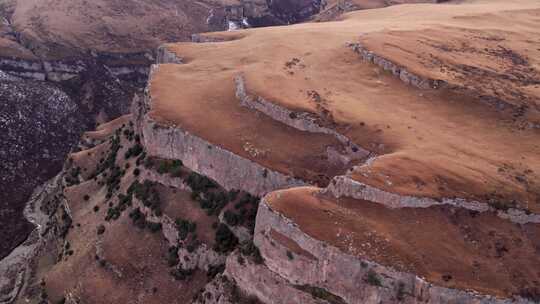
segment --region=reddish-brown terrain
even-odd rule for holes
[[[540,302],[540,78],[539,74],[540,2],[532,0],[504,1],[467,0],[444,3],[411,3],[392,6],[386,1],[354,1],[354,7],[371,8],[344,14],[336,21],[198,34],[193,41],[161,45],[157,63],[152,66],[146,90],[134,99],[130,113],[84,134],[79,144],[80,151],[71,153],[48,196],[29,205],[30,218],[46,212],[46,224],[39,225],[34,254],[28,256],[29,265],[14,279],[0,277],[2,296],[14,303],[266,303],[344,304],[415,303],[526,304]],[[314,21],[334,19],[353,4],[332,3]]]

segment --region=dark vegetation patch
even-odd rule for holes
[[[180,267],[173,269],[169,273],[173,276],[175,280],[179,280],[184,281],[189,279],[194,274],[195,270],[193,269],[184,269]]]
[[[147,157],[144,153],[141,158],[137,159],[137,165],[144,162],[144,167],[148,169],[152,169],[156,170],[160,174],[168,174],[174,177],[181,177],[183,174],[183,165],[182,161],[177,159],[173,160],[161,159]]]
[[[186,240],[190,233],[193,234],[196,232],[196,223],[188,220],[181,219],[177,219],[175,222],[177,230],[178,230],[178,237],[182,240]]]
[[[217,274],[220,274],[224,272],[225,268],[225,264],[220,264],[218,265],[210,265],[207,272],[207,276],[209,280],[213,279]]]
[[[177,265],[178,265],[179,261],[178,251],[178,247],[176,246],[171,246],[168,251],[167,258],[167,263],[169,267],[173,267]]]
[[[129,213],[129,216],[132,220],[132,222],[137,228],[142,229],[147,229],[151,232],[154,233],[158,232],[162,230],[162,225],[163,224],[149,221],[146,220],[146,216],[142,211],[141,213],[140,208],[136,208]]]
[[[366,275],[365,279],[364,279],[367,284],[374,286],[382,286],[382,282],[378,274],[373,270],[369,270],[367,274]]]
[[[261,255],[258,247],[250,240],[251,241],[246,241],[241,243],[240,246],[240,253],[244,256],[249,258],[256,264],[263,264],[264,260]]]
[[[312,298],[320,299],[324,300],[332,304],[346,304],[345,300],[339,296],[336,295],[326,290],[326,289],[315,286],[307,285],[294,285],[295,288],[310,294],[314,297]]]
[[[220,223],[217,228],[215,234],[215,241],[214,250],[219,253],[228,253],[232,251],[238,244],[238,239],[232,232],[226,224]]]
[[[247,228],[253,233],[255,226],[255,221],[259,204],[261,199],[248,193],[243,193],[243,194],[236,204],[234,206],[234,211],[228,209],[224,214],[224,218],[228,225],[234,226],[239,225],[245,226]]]
[[[76,185],[80,183],[79,176],[81,172],[81,168],[77,166],[78,167],[72,167],[71,170],[69,170],[68,174],[65,175],[64,179],[66,183],[67,186],[71,186]]]
[[[128,193],[131,193],[138,199],[142,202],[144,206],[150,208],[156,216],[162,216],[161,206],[161,202],[159,193],[156,188],[157,184],[158,183],[147,180],[144,180],[144,182],[134,181],[128,189]]]
[[[104,225],[103,226],[102,224],[98,226],[97,231],[97,235],[103,235],[101,234],[105,233],[106,229]]]

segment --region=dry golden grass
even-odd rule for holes
[[[323,168],[314,171],[331,175],[344,170],[327,170],[321,163],[314,160],[323,146],[333,144],[327,137],[293,130],[264,116],[240,107],[234,95],[233,76],[244,74],[249,92],[291,109],[319,114],[328,110],[337,129],[359,145],[381,156],[368,168],[360,168],[352,173],[353,177],[366,183],[398,193],[436,197],[456,196],[481,200],[495,196],[504,203],[516,200],[521,208],[539,212],[540,139],[538,130],[524,128],[510,112],[497,110],[472,96],[450,91],[430,91],[413,88],[371,64],[361,61],[346,43],[363,41],[372,36],[373,41],[399,30],[408,32],[408,52],[399,50],[408,56],[395,57],[398,63],[422,62],[422,57],[435,50],[414,42],[418,35],[455,43],[465,38],[478,49],[484,40],[496,31],[505,37],[505,47],[525,56],[532,56],[536,54],[524,37],[536,38],[540,29],[535,13],[540,6],[537,1],[523,0],[513,2],[476,0],[444,4],[409,4],[350,13],[341,21],[256,29],[230,33],[211,33],[205,35],[230,41],[198,44],[190,43],[171,44],[167,47],[185,60],[183,65],[167,64],[161,65],[150,82],[153,116],[161,122],[174,124],[223,147],[275,170],[294,173],[297,168]],[[465,57],[477,64],[493,64],[489,56],[454,56],[439,47],[440,57],[466,62]],[[271,151],[265,159],[253,158],[241,149],[249,142],[259,149]],[[538,100],[538,87],[527,86],[527,95]],[[493,67],[508,67],[509,61],[503,56]],[[309,96],[314,90],[322,97],[319,103]],[[422,65],[425,71],[436,73],[437,67]],[[524,119],[533,119],[537,110],[532,108]],[[512,89],[510,80],[496,79],[502,83]],[[531,68],[537,68],[536,59],[531,58]],[[295,64],[290,64],[294,57],[299,61]]]
[[[493,213],[475,213],[467,210],[444,206],[421,208],[390,209],[380,204],[350,199],[338,199],[321,196],[316,188],[297,188],[288,190],[276,191],[267,196],[267,200],[274,211],[284,214],[300,226],[301,230],[311,236],[333,245],[350,254],[374,261],[401,271],[412,272],[438,285],[462,289],[472,289],[483,293],[506,297],[518,293],[526,287],[533,288],[540,280],[540,258],[537,249],[540,244],[540,226],[532,224],[522,225],[514,224],[498,217]],[[287,247],[294,251],[295,242]],[[445,280],[443,276],[451,275],[451,280]]]

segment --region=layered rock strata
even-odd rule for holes
[[[265,264],[274,274],[294,285],[316,286],[342,298],[347,303],[495,303],[533,303],[524,299],[511,300],[479,295],[478,293],[440,287],[436,286],[413,274],[396,271],[368,260],[363,260],[345,253],[329,244],[313,238],[303,232],[300,227],[284,215],[272,210],[265,197],[260,204],[254,240],[265,260]],[[270,299],[267,303],[286,303],[287,295],[279,292],[280,288],[267,291],[257,288],[255,283],[247,283],[240,281],[247,285],[244,290],[249,290],[255,294],[264,293],[261,298]],[[290,248],[282,246],[273,236],[277,233],[283,235],[296,247],[299,254],[294,254],[294,259],[286,258],[285,253]],[[367,282],[366,278],[369,272],[375,273],[382,278],[380,285]]]
[[[397,194],[388,192],[368,185],[354,180],[346,176],[337,176],[332,181],[329,186],[324,192],[332,194],[335,198],[348,197],[380,203],[390,208],[426,208],[437,205],[450,205],[479,212],[496,211],[498,216],[516,223],[522,224],[531,223],[540,223],[540,215],[524,211],[519,209],[511,208],[505,211],[501,210],[496,210],[486,203],[458,198],[445,198],[437,200],[426,197],[417,197]]]

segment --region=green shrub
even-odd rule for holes
[[[149,222],[147,220],[146,227],[151,231],[149,232],[155,233],[162,230],[162,225],[161,223]]]
[[[339,296],[332,293],[323,288],[321,288],[316,286],[306,285],[295,285],[294,287],[310,294],[315,298],[321,299],[331,304],[346,304],[345,300]]]
[[[146,227],[146,216],[141,212],[139,208],[136,208],[130,212],[129,216],[132,220],[133,224],[138,228],[143,229]]]
[[[262,264],[264,261],[261,255],[258,247],[251,241],[244,241],[240,246],[240,253],[245,256],[251,257],[255,264]]]
[[[402,301],[405,299],[405,293],[406,295],[405,288],[405,284],[403,282],[399,282],[398,285],[398,287],[396,295],[396,299],[401,302]]]
[[[168,265],[169,267],[173,267],[177,265],[179,262],[178,249],[179,248],[175,246],[171,246],[168,251],[167,260]]]
[[[208,191],[207,190],[218,187],[217,183],[205,176],[198,174],[194,172],[191,172],[187,179],[184,181],[193,191],[202,192],[204,193]]]
[[[220,264],[218,265],[209,265],[208,271],[207,272],[207,276],[209,279],[213,279],[216,275],[224,272],[225,268],[225,264]]]
[[[179,268],[171,270],[170,274],[177,280],[187,280],[194,272],[194,270],[190,269],[186,269]]]
[[[292,252],[288,250],[287,249],[286,254],[289,260],[293,260],[294,258],[294,256]]]
[[[188,220],[178,219],[175,221],[178,232],[178,235],[181,240],[185,240],[189,234],[190,233],[194,233],[196,230],[196,223],[190,221]]]
[[[104,233],[106,229],[104,225],[99,225],[97,229],[97,235],[100,235]]]
[[[138,199],[143,203],[143,205],[149,208],[153,211],[156,216],[161,216],[162,213],[160,209],[161,202],[159,194],[156,188],[155,190],[156,183],[152,182],[146,179],[142,184],[137,181],[133,182],[128,189],[128,194],[132,193]]]
[[[224,213],[224,218],[227,224],[231,226],[235,226],[239,224],[240,220],[240,217],[236,214],[229,210],[226,210]]]
[[[221,253],[226,253],[231,251],[235,248],[238,243],[238,239],[230,230],[226,224],[220,223],[216,231],[215,236],[215,241],[214,250]]]
[[[365,281],[369,284],[373,286],[382,286],[382,284],[381,280],[377,274],[376,272],[371,269],[372,270],[369,270],[366,276]]]

